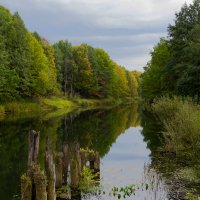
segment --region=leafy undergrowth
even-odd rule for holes
[[[168,152],[173,154],[175,158],[183,163],[182,169],[173,174],[176,175],[176,179],[181,183],[184,183],[184,192],[186,195],[185,199],[191,200],[195,200],[199,199],[200,192],[198,193],[200,186],[200,164],[199,160],[200,158],[199,154],[200,148],[200,105],[196,104],[190,99],[185,99],[182,97],[175,97],[177,96],[171,98],[167,97],[163,97],[155,101],[152,107],[153,112],[157,115],[157,119],[163,126],[164,130],[162,131],[165,140],[164,145],[161,149],[165,152]],[[169,163],[172,165],[172,162]],[[172,160],[172,156],[170,159]]]
[[[170,152],[174,152],[177,155],[182,156],[186,159],[189,159],[195,162],[199,162],[200,140],[200,105],[195,104],[189,99],[183,99],[179,97],[167,98],[169,97],[162,97],[153,104],[152,107],[160,122],[163,124],[164,128],[163,134],[165,138],[165,149]]]
[[[81,174],[80,188],[83,192],[87,193],[95,191],[99,184],[98,175],[99,177],[98,173],[94,173],[94,171],[93,170],[88,168],[89,167],[84,166]]]

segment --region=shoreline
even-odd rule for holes
[[[70,112],[77,110],[83,110],[108,107],[113,107],[117,106],[121,104],[134,103],[136,99],[131,99],[127,100],[110,98],[102,99],[82,99],[80,98],[68,99],[65,97],[51,97],[49,98],[39,98],[32,100],[15,101],[7,103],[1,104],[0,105],[0,120],[4,119],[10,116],[14,117],[21,116],[26,117],[30,116],[45,115],[53,115],[57,116],[69,113]]]

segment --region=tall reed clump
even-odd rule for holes
[[[157,116],[160,122],[163,124],[164,130],[163,132],[165,140],[165,149],[171,152],[175,152],[178,155],[183,155],[193,160],[198,160],[199,156],[200,148],[200,105],[193,103],[191,99],[184,99],[180,97],[175,97],[171,98],[167,97],[162,97],[154,102],[152,106],[152,110]]]

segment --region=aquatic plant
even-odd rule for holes
[[[95,187],[97,187],[99,183],[98,176],[99,176],[98,173],[95,173],[94,170],[91,169],[85,166],[84,166],[81,174],[81,178],[79,187],[83,192],[87,193],[92,192],[98,189]]]
[[[135,195],[135,192],[138,187],[134,184],[130,184],[132,185],[128,185],[124,187],[118,187],[114,186],[112,189],[112,194],[113,196],[117,196],[118,199],[123,198],[121,197],[126,198],[128,196]]]

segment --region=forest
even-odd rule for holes
[[[8,9],[7,9],[0,5],[0,91],[0,103],[16,100],[19,101],[23,99],[34,99],[38,97],[63,96],[72,97],[77,96],[87,98],[101,99],[111,97],[116,99],[123,98],[137,98],[138,94],[137,95],[138,80],[140,73],[136,71],[129,71],[115,63],[103,49],[93,47],[87,44],[81,44],[77,46],[73,46],[68,40],[62,41],[62,40],[52,44],[42,37],[36,32],[33,33],[29,32],[25,26],[23,21],[18,13],[11,14]]]

